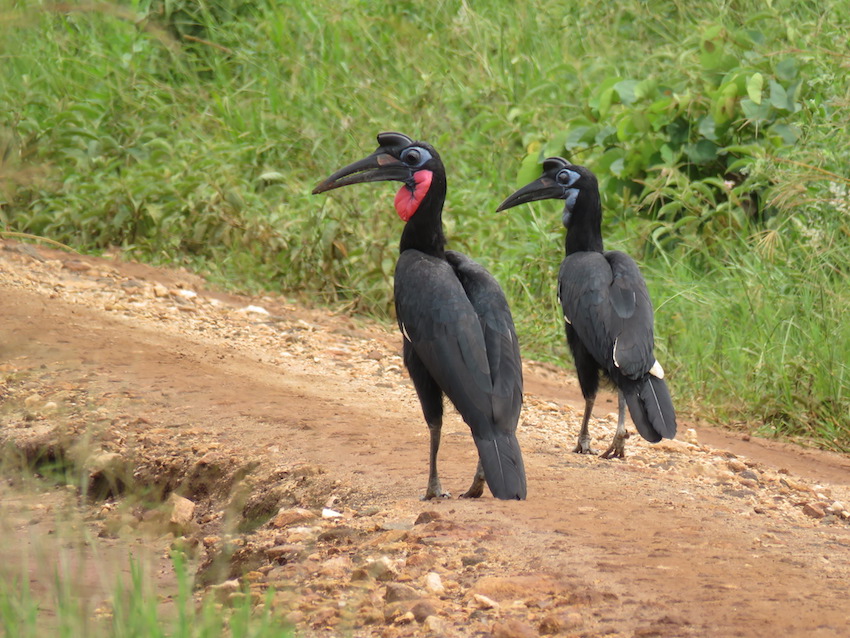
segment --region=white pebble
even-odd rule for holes
[[[429,572],[425,579],[425,586],[428,591],[436,595],[441,595],[446,591],[439,574],[435,572]]]

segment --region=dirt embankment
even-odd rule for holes
[[[847,600],[850,550],[850,463],[844,457],[683,425],[680,440],[651,446],[632,436],[624,462],[571,454],[582,408],[575,381],[567,372],[526,362],[526,402],[519,431],[529,479],[529,500],[510,503],[491,499],[420,502],[427,474],[427,431],[400,359],[398,336],[370,323],[297,307],[277,298],[250,299],[206,291],[202,280],[187,274],[114,261],[77,257],[7,243],[0,252],[2,437],[6,453],[37,463],[62,462],[88,479],[92,522],[104,538],[169,535],[196,563],[198,590],[227,601],[247,588],[258,600],[273,586],[275,609],[309,635],[496,636],[842,636],[850,634]],[[444,487],[456,494],[466,488],[475,467],[475,450],[466,426],[453,414],[445,424],[441,461]],[[616,403],[602,401],[590,430],[599,449],[614,433]]]

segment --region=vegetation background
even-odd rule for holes
[[[534,177],[543,156],[557,154],[591,167],[602,180],[607,246],[630,252],[641,265],[655,303],[658,346],[680,412],[769,434],[804,438],[826,448],[850,451],[850,359],[848,211],[849,0],[606,1],[408,0],[139,0],[113,3],[0,1],[0,223],[6,235],[37,234],[89,252],[116,252],[153,263],[185,265],[235,289],[267,289],[391,321],[391,280],[400,230],[388,187],[351,188],[320,199],[308,194],[319,178],[374,149],[376,132],[395,129],[432,142],[441,152],[449,173],[449,195],[444,217],[451,246],[474,256],[500,279],[514,308],[525,355],[569,365],[553,291],[564,239],[555,201],[495,214],[494,209],[518,184]]]

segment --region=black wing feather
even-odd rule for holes
[[[522,400],[522,375],[518,344],[506,300],[496,281],[482,267],[463,255],[449,251],[447,261],[413,250],[403,251],[397,265],[395,280],[395,301],[399,326],[428,371],[470,427],[480,455],[488,485],[495,496],[502,498],[526,498],[526,483],[522,458],[515,432]]]
[[[666,383],[648,373],[655,362],[654,351],[653,310],[646,285],[637,265],[627,254],[617,251],[604,252],[579,252],[568,255],[562,263],[559,275],[559,294],[564,315],[581,342],[600,367],[624,394],[633,421],[640,434],[649,441],[656,442],[663,437],[672,438],[676,431],[675,413]]]

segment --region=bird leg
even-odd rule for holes
[[[595,396],[590,398],[586,398],[585,412],[584,413],[582,424],[577,443],[573,451],[574,453],[585,454],[597,454],[591,447],[591,439],[589,435],[588,426],[589,420],[595,400]]]
[[[625,459],[625,441],[630,436],[625,427],[625,411],[626,405],[624,395],[621,390],[618,394],[618,422],[616,431],[610,446],[601,456],[606,459],[613,458]]]
[[[449,498],[450,494],[442,490],[437,468],[437,456],[440,444],[441,432],[441,419],[428,423],[430,439],[429,474],[428,485],[425,494],[421,500],[430,500],[434,498]]]
[[[476,472],[474,476],[472,484],[466,492],[460,495],[460,498],[478,498],[483,495],[485,480],[484,470],[480,458],[479,459]]]

